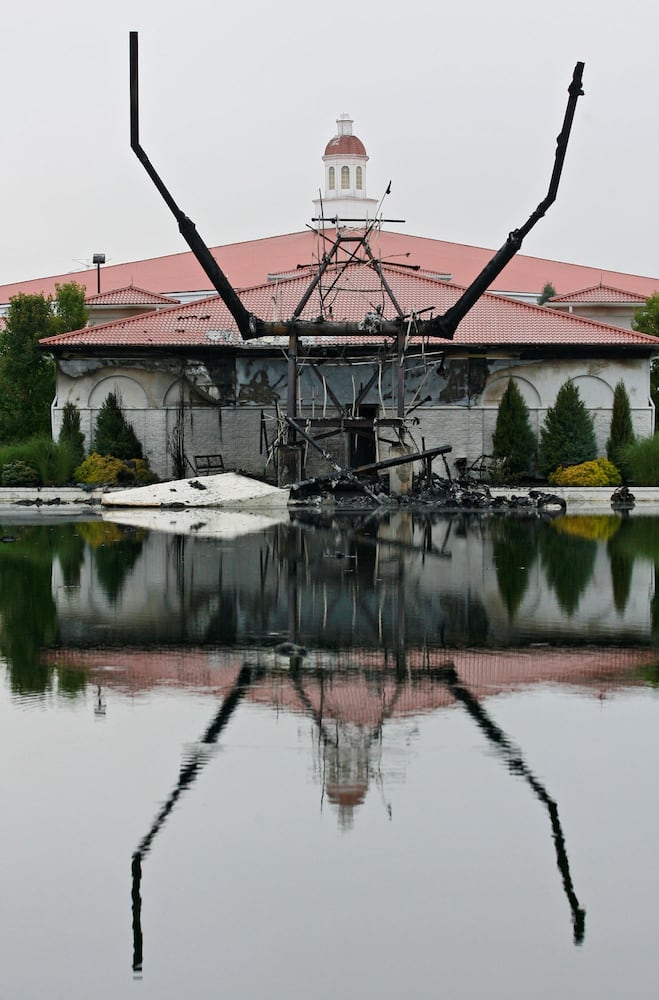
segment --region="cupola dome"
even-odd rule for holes
[[[352,131],[353,119],[347,114],[342,114],[336,119],[337,131],[326,145],[323,157],[325,178],[324,195],[314,200],[314,218],[326,225],[344,224],[351,228],[360,228],[366,222],[374,219],[377,208],[377,201],[366,196],[366,165],[369,159],[364,144]]]

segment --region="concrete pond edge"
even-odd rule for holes
[[[99,515],[105,510],[124,507],[175,510],[206,508],[233,510],[285,510],[289,507],[314,506],[306,503],[291,503],[289,491],[234,473],[225,473],[215,476],[196,477],[192,479],[169,481],[148,486],[125,489],[105,488],[85,489],[78,487],[0,487],[0,512],[37,511],[42,514]],[[565,501],[567,513],[612,512],[611,500],[614,489],[610,487],[603,488],[545,487],[541,492],[549,492]],[[634,498],[634,511],[639,512],[659,512],[659,487],[633,487],[629,488]],[[528,497],[530,490],[517,488],[489,487],[490,497],[497,498]],[[432,509],[432,504],[424,503],[423,509]],[[389,509],[398,509],[396,504]]]

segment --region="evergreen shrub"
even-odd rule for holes
[[[635,442],[631,414],[631,409],[628,395],[624,384],[621,379],[615,387],[614,394],[609,438],[607,442],[607,456],[621,471],[626,480],[628,477],[624,454],[627,447]]]
[[[3,486],[24,487],[38,486],[42,483],[38,472],[29,464],[20,459],[3,465],[1,477]]]
[[[62,423],[58,439],[58,443],[63,444],[67,443],[71,451],[73,463],[72,470],[81,463],[84,457],[84,436],[80,427],[80,413],[76,405],[68,401],[65,405],[62,412]]]
[[[559,389],[554,406],[548,409],[545,420],[540,432],[540,442],[538,454],[538,470],[544,476],[559,468],[576,465],[594,460],[597,456],[597,448],[592,421],[580,396],[579,391],[572,381],[568,380]]]
[[[110,392],[98,411],[95,425],[93,449],[100,456],[112,456],[122,459],[143,459],[142,445],[136,435],[132,426],[125,418],[117,394]]]
[[[493,440],[493,457],[505,463],[505,472],[512,478],[529,471],[535,455],[537,445],[536,438],[531,428],[528,408],[515,381],[510,377],[499,406]]]

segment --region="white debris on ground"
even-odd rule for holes
[[[267,509],[286,508],[291,492],[233,472],[168,482],[105,493],[102,498],[103,507],[125,507],[138,508],[145,507],[176,510],[189,508],[256,509]]]

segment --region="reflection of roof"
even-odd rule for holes
[[[517,254],[492,284],[492,290],[538,294],[549,280],[559,294],[603,283],[646,296],[659,289],[659,279]],[[294,271],[299,264],[307,265],[319,259],[318,236],[310,230],[210,248],[231,283],[239,289],[265,282],[269,273]],[[401,262],[439,273],[450,273],[459,284],[468,285],[493,257],[493,250],[400,233],[381,231],[373,242],[373,253],[384,261]],[[122,288],[134,283],[161,293],[213,290],[211,283],[190,251],[121,264],[108,264],[101,269],[104,289]],[[97,286],[96,268],[90,270],[33,279],[0,286],[0,303],[7,303],[11,296],[23,292],[55,295],[55,284],[75,280],[93,294]],[[332,240],[335,231],[326,229],[325,234]]]
[[[366,781],[356,784],[338,784],[334,782],[326,782],[326,793],[329,800],[334,804],[345,807],[351,808],[362,803],[366,796],[368,789],[368,783]]]
[[[249,661],[273,664],[264,681],[257,682],[247,690],[246,698],[254,703],[305,715],[312,709],[315,716],[370,727],[381,725],[383,719],[410,717],[453,706],[456,702],[437,672],[449,662],[454,666],[461,681],[477,697],[483,699],[505,692],[549,683],[576,686],[599,697],[644,684],[638,670],[656,659],[653,650],[641,648],[567,648],[532,648],[493,650],[409,649],[404,680],[399,682],[393,662],[387,663],[379,650],[352,649],[340,652],[330,667],[319,652],[310,651],[300,675],[301,687],[293,685],[289,671],[276,666],[284,661],[274,659],[272,650],[250,650]],[[94,683],[138,695],[165,685],[206,691],[211,696],[225,695],[233,686],[246,656],[240,650],[170,649],[79,650],[70,647],[46,653],[49,664],[89,670]]]
[[[459,345],[506,347],[516,345],[545,347],[559,345],[575,346],[656,348],[656,338],[499,296],[484,294],[458,327],[453,343]],[[119,347],[178,347],[241,346],[243,342],[233,319],[218,296],[213,297],[44,339],[41,343],[52,349],[69,349]],[[395,319],[395,308],[383,292],[379,276],[372,268],[354,263],[342,270],[332,294],[332,321],[360,321],[378,305],[385,319]],[[382,269],[395,296],[405,313],[424,311],[423,318],[444,313],[458,298],[462,291],[460,286],[417,274],[393,265],[384,265]],[[291,316],[310,283],[309,271],[304,271],[301,275],[247,289],[240,296],[247,309],[266,321],[286,319]],[[316,287],[299,318],[312,321],[322,312],[321,291]],[[373,337],[350,338],[350,344],[373,343]],[[332,343],[332,337],[324,336],[318,340],[326,347]],[[327,282],[333,277],[327,269]]]

